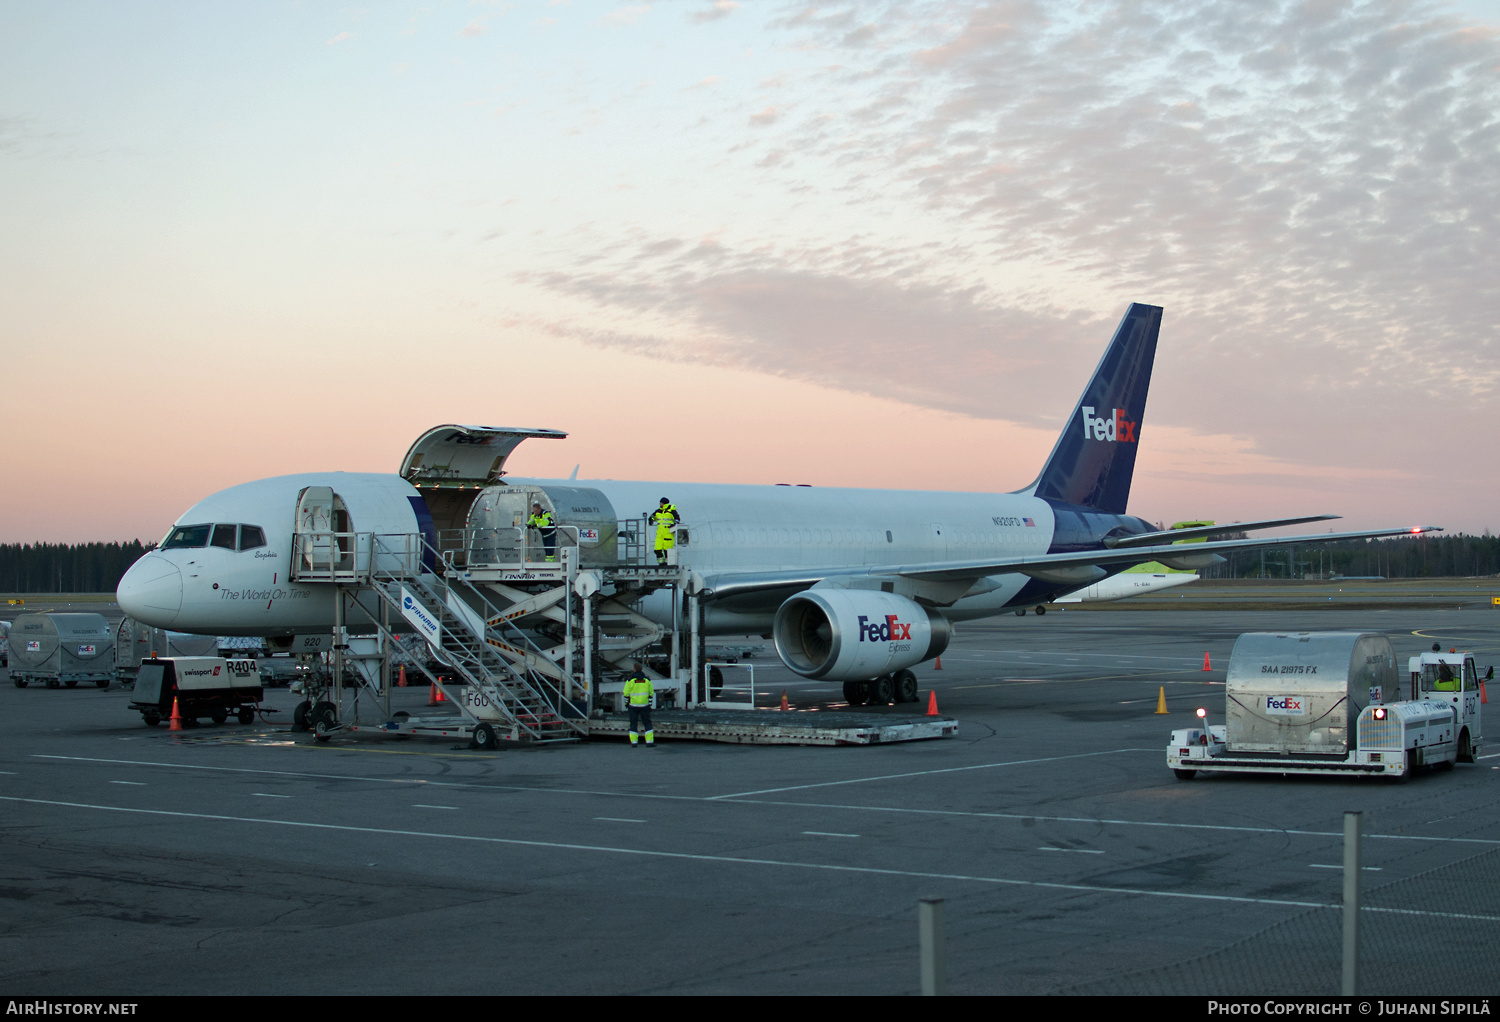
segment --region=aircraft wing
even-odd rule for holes
[[[771,590],[806,588],[826,579],[859,577],[902,578],[925,582],[956,582],[1003,574],[1021,574],[1061,583],[1086,584],[1101,575],[1091,569],[1156,560],[1165,562],[1204,555],[1253,549],[1418,534],[1443,530],[1435,525],[1252,539],[1197,542],[1188,547],[1170,542],[1146,546],[963,561],[951,561],[859,567],[834,567],[765,572],[741,572],[704,576],[698,592],[699,598],[718,599]],[[1254,523],[1238,523],[1220,531],[1236,531]],[[1180,535],[1172,533],[1155,533],[1159,536]]]
[[[1114,549],[1122,549],[1153,545],[1162,541],[1178,542],[1200,538],[1209,538],[1236,533],[1338,519],[1339,515],[1316,515],[1294,518],[1251,521],[1165,530],[1116,538],[1108,537],[1104,540],[1105,546]]]

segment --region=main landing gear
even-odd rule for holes
[[[843,696],[850,706],[867,705],[886,705],[892,703],[913,703],[918,701],[918,683],[916,675],[910,669],[904,669],[892,675],[884,675],[872,680],[849,681],[843,682]]]

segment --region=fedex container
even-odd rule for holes
[[[114,634],[106,618],[95,613],[41,613],[18,616],[14,621],[8,637],[10,674],[15,686],[24,688],[32,681],[47,683],[48,687],[75,686],[81,681],[93,682],[101,689],[109,686],[113,670]]]
[[[1400,697],[1394,651],[1387,636],[1369,632],[1242,633],[1232,652],[1226,680],[1226,751],[1232,753],[1324,754],[1343,758],[1354,748],[1349,729],[1368,705],[1394,702]]]
[[[215,637],[166,630],[149,626],[127,617],[120,622],[115,633],[114,679],[124,687],[133,685],[142,660],[154,656],[213,656],[219,651],[219,640]]]

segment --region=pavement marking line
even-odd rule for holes
[[[1064,848],[1052,846],[1041,846],[1036,850],[1046,851],[1079,853],[1086,854],[1105,854],[1104,850]]]
[[[253,797],[263,797],[284,798],[289,799],[295,797],[290,795],[270,793],[263,793],[256,792],[251,793]]]
[[[456,811],[460,807],[445,806],[425,804],[413,804],[412,808],[422,808],[438,810],[452,810]]]
[[[18,774],[17,772],[7,771],[0,771],[0,774],[13,776],[17,776]]]
[[[928,809],[862,805],[811,803],[743,798],[729,804],[766,805],[815,809],[1015,820],[1033,820],[1041,822],[1080,823],[1096,826],[1102,825],[1238,832],[1287,836],[1333,837],[1342,839],[1343,831],[1312,831],[1283,828],[1145,821],[1087,817],[1046,816],[1034,814]],[[1500,847],[1500,839],[1383,834],[1365,833],[1364,837],[1374,839],[1474,844]]]
[[[118,780],[113,780],[108,783],[119,785],[138,786],[146,786],[146,782],[137,782]]]
[[[646,824],[648,821],[641,819],[624,818],[602,817],[594,817],[594,821],[611,822],[619,822],[635,824]]]
[[[861,835],[853,834],[828,832],[810,831],[803,831],[801,834],[809,836],[822,836],[840,838],[859,838]]]
[[[695,802],[721,802],[725,804],[770,805],[786,807],[982,818],[1140,827],[1343,838],[1342,831],[1311,831],[1266,827],[1142,821],[1091,817],[1056,817],[1033,814],[925,809],[883,806],[794,802],[733,796],[696,796],[482,784],[402,778],[379,778],[345,775],[109,759],[33,754],[35,758],[185,769],[213,772],[264,774],[285,777],[417,785],[526,793],[557,794]],[[1377,839],[1500,846],[1500,839],[1408,835],[1366,834],[1366,838]],[[1120,751],[1159,754],[1161,749],[1127,749]]]
[[[126,765],[159,767],[177,770],[192,770],[208,772],[238,773],[308,779],[472,789],[484,791],[504,791],[549,794],[567,794],[698,802],[707,800],[704,796],[670,795],[647,793],[615,792],[587,789],[551,788],[514,785],[486,784],[418,778],[389,778],[293,771],[183,764],[149,761],[137,761],[42,754],[32,754],[35,758]]]
[[[1107,658],[1113,660],[1124,660],[1131,659],[1176,662],[1192,661],[1192,657],[1160,655],[1139,655],[1107,653],[1081,653],[1077,651],[1046,650],[1042,651],[974,649],[955,650],[952,659],[964,659],[967,653],[988,653],[1028,657],[1047,656],[1082,657]]]
[[[1342,864],[1309,864],[1308,868],[1315,868],[1335,870],[1343,870]],[[1383,867],[1376,867],[1362,866],[1361,871],[1382,871]]]
[[[1126,752],[1157,752],[1161,750],[1120,749],[1042,758],[927,770],[799,785],[734,793],[707,797],[708,802],[799,790],[925,776],[1021,765],[1027,765],[1106,755],[1115,755]]]
[[[1485,760],[1500,757],[1500,753],[1495,753],[1477,757],[1480,760]]]
[[[1199,668],[1185,668],[1180,670],[1157,669],[1134,674],[1115,674],[1077,678],[1031,679],[1012,679],[997,683],[956,686],[945,686],[944,690],[969,690],[1026,685],[1072,685],[1103,681],[1128,681],[1147,680],[1152,684],[1159,684],[1167,674],[1198,674]],[[1175,685],[1196,684],[1223,684],[1222,682],[1202,681],[1193,679],[1186,681],[1166,681]]]
[[[1177,892],[1027,880],[1011,878],[793,861],[628,848],[360,826],[121,807],[48,800],[0,796],[1,801],[107,812],[350,833],[357,833],[510,846],[552,849],[688,861],[776,867],[851,874],[947,880],[1084,893],[1166,898],[1170,899],[1342,910],[1341,904],[1188,892]],[[1362,907],[1366,911],[1485,921],[1500,923],[1500,916]]]

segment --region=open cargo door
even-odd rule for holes
[[[503,485],[501,478],[507,458],[522,441],[529,438],[564,439],[568,434],[554,430],[455,425],[436,426],[422,434],[409,449],[401,463],[400,472],[421,494],[439,536],[467,526],[470,507],[485,487]]]
[[[520,442],[528,438],[563,439],[567,433],[554,430],[455,425],[442,425],[428,430],[410,447],[401,464],[400,474],[419,489],[446,487],[481,487],[498,483],[507,458]]]

